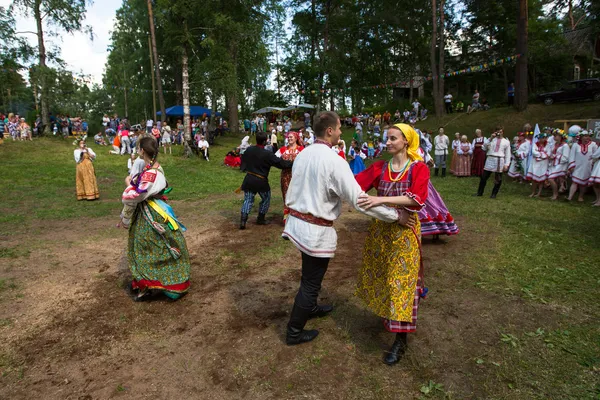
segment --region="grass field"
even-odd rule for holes
[[[278,170],[270,176],[274,197],[270,213],[273,222],[267,227],[250,226],[243,234],[235,229],[242,198],[234,193],[244,175],[221,165],[225,153],[239,143],[239,138],[220,138],[211,149],[211,161],[181,158],[178,146],[172,155],[159,157],[173,191],[170,197],[179,216],[189,228],[186,236],[192,257],[192,292],[177,303],[134,304],[119,290],[116,276],[126,247],[126,231],[114,229],[120,210],[119,198],[126,173],[126,157],[108,155],[108,148],[90,145],[98,155],[95,165],[101,196],[98,202],[76,202],[72,145],[59,139],[42,139],[26,143],[5,142],[0,148],[0,188],[4,194],[0,209],[0,398],[145,398],[146,394],[161,398],[275,398],[388,399],[407,398],[566,399],[600,399],[600,210],[590,207],[591,196],[582,204],[547,199],[528,199],[529,186],[504,181],[498,200],[472,197],[477,185],[476,178],[432,178],[461,229],[461,233],[438,244],[424,243],[425,278],[431,294],[420,309],[419,327],[406,358],[394,368],[384,367],[379,358],[392,339],[352,295],[368,219],[346,209],[339,225],[340,249],[325,280],[323,296],[337,306],[333,315],[313,323],[323,334],[313,343],[290,349],[280,342],[298,278],[299,255],[293,246],[279,239],[281,210]],[[501,116],[501,109],[465,116],[447,125],[453,130],[472,132],[477,125],[489,130],[499,119],[507,129],[520,126],[529,116]],[[561,106],[559,119],[594,113],[590,105]]]

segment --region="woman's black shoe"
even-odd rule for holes
[[[393,365],[399,362],[402,357],[405,353],[407,349],[407,332],[397,333],[396,338],[392,346],[388,352],[384,357],[383,362],[388,365]]]

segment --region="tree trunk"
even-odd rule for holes
[[[238,104],[238,94],[237,89],[235,90],[231,89],[227,96],[228,110],[229,127],[231,132],[235,133],[239,132],[239,127]]]
[[[439,75],[438,64],[436,58],[436,48],[438,36],[437,8],[437,4],[436,0],[431,0],[432,16],[432,34],[430,50],[430,60],[432,73],[432,77],[434,105],[435,113],[438,118],[441,118],[443,114],[443,105],[438,97],[439,91]]]
[[[443,100],[444,94],[444,84],[445,82],[443,77],[445,72],[445,13],[444,8],[445,4],[445,0],[440,0],[439,5],[439,18],[440,22],[439,29],[439,55],[438,74],[441,75],[438,82],[438,92],[436,98],[438,100],[435,104],[436,108],[436,115],[441,117],[445,111],[443,110],[445,109]]]
[[[528,103],[528,59],[527,55],[528,49],[528,9],[527,0],[519,0],[519,11],[517,25],[517,53],[521,55],[518,59],[516,65],[515,88],[515,105],[518,111],[523,111],[527,109]]]
[[[575,29],[575,23],[573,13],[573,4],[572,0],[569,0],[568,3],[568,14],[571,27],[571,31]]]
[[[36,0],[34,6],[34,17],[36,21],[37,28],[38,46],[39,70],[38,69],[40,89],[40,100],[42,124],[44,128],[44,134],[51,134],[51,128],[49,124],[49,106],[47,102],[48,96],[47,78],[46,59],[46,53],[44,41],[42,20],[41,13],[41,0]]]
[[[152,4],[152,0],[147,0],[147,4],[149,17],[150,35],[151,35],[152,47],[156,77],[156,81],[160,107],[161,111],[161,120],[163,123],[166,119],[165,103],[160,74],[160,66],[158,58],[153,15]]]
[[[151,70],[150,68],[151,76],[152,90],[153,112],[152,119],[154,120],[156,117],[157,110],[156,103],[156,96],[155,79],[154,64],[153,59],[152,44],[150,36],[148,37],[149,53],[150,62]]]
[[[183,66],[176,65],[175,70],[174,77],[173,75],[175,92],[176,99],[175,103],[178,104],[183,104],[184,95],[183,94],[183,76],[178,72],[183,71]],[[189,75],[188,77],[188,83],[189,81]],[[188,69],[189,71],[189,66]]]
[[[333,89],[330,94],[330,111],[335,111],[335,99]]]
[[[238,87],[237,83],[238,79],[237,74],[238,50],[238,43],[235,42],[230,45],[230,54],[232,61],[233,74],[232,75],[231,83],[228,87],[226,97],[227,106],[228,110],[229,128],[232,133],[239,133],[238,98]]]
[[[189,157],[193,155],[192,151],[189,145],[192,139],[191,134],[190,107],[189,94],[189,86],[188,63],[188,55],[187,44],[184,44],[182,56],[182,100],[184,117],[183,115],[184,133],[184,156]]]

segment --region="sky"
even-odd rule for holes
[[[50,38],[45,37],[48,49],[48,40],[61,49],[61,58],[67,63],[67,68],[75,73],[81,73],[91,76],[92,82],[101,83],[105,65],[108,54],[107,49],[110,42],[110,36],[116,11],[122,5],[122,0],[96,0],[88,8],[84,25],[90,25],[94,33],[94,40],[90,41],[89,35],[82,32],[77,32],[73,34],[68,34],[61,32],[60,37]],[[33,17],[24,17],[20,15],[15,15],[17,31],[36,31],[36,26]],[[37,37],[31,34],[22,35],[37,47]],[[8,8],[13,0],[0,0],[0,6]]]

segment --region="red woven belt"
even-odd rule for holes
[[[299,219],[312,224],[320,226],[331,227],[333,226],[333,221],[328,220],[306,213],[301,213],[293,209],[289,209],[289,214]]]

